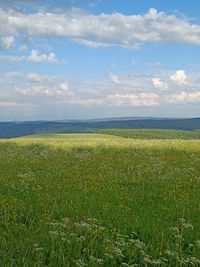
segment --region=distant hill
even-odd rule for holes
[[[198,130],[191,131],[181,130],[175,130],[167,129],[169,130],[163,129],[101,129],[97,131],[99,132],[98,133],[102,134],[119,136],[131,139],[171,139],[192,140],[197,139],[195,140],[200,140],[200,131]]]
[[[200,129],[200,118],[188,118],[183,119],[177,118],[173,119],[169,118],[110,118],[106,119],[87,120],[83,121],[79,120],[47,121],[40,121],[18,122],[0,122],[0,138],[9,138],[40,133],[84,133],[95,132],[100,129],[118,128],[141,129],[165,129],[188,130],[195,130]]]

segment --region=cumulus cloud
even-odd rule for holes
[[[54,94],[53,90],[48,86],[44,85],[39,85],[41,84],[37,85],[30,86],[27,88],[19,87],[15,87],[15,91],[22,95],[27,96],[38,96],[42,95],[47,96],[53,96]]]
[[[187,85],[187,76],[185,71],[183,70],[177,70],[174,74],[170,76],[171,81],[176,85],[179,86],[183,86]]]
[[[40,83],[35,76],[34,82],[35,84],[24,87],[15,87],[15,91],[21,95],[26,96],[45,96],[50,97],[55,96],[59,97],[60,95],[62,98],[60,99],[62,102],[62,99],[64,95],[64,94],[71,97],[75,97],[75,94],[69,90],[69,86],[67,90],[67,85],[66,83],[62,83],[61,85],[54,84],[52,85],[45,83]]]
[[[52,52],[48,54],[40,54],[39,51],[35,50],[32,50],[29,56],[27,57],[27,61],[32,62],[43,62],[56,63],[57,61],[56,55]]]
[[[85,40],[77,38],[75,38],[72,40],[82,45],[92,48],[98,48],[103,47],[101,48],[110,47],[113,45],[103,42],[105,43],[101,42],[93,41],[89,40]]]
[[[157,94],[151,93],[142,93],[137,95],[135,94],[114,94],[110,95],[106,98],[106,102],[119,106],[122,105],[129,105],[137,107],[144,106],[154,106],[159,104],[159,97]]]
[[[70,100],[70,103],[88,106],[98,105],[111,106],[129,106],[136,107],[155,106],[159,104],[159,96],[155,94],[151,93],[143,93],[139,94],[112,94],[104,97],[98,98],[82,98],[84,99],[79,98],[75,98]]]
[[[51,77],[44,76],[37,73],[30,73],[23,77],[29,83],[23,82],[15,87],[15,92],[19,95],[23,96],[29,99],[42,96],[44,101],[45,96],[47,100],[54,101],[53,99],[68,103],[75,104],[90,106],[94,105],[115,106],[129,106],[140,107],[144,106],[149,107],[158,105],[161,97],[157,94],[150,92],[131,92],[133,91],[132,87],[125,91],[124,86],[119,83],[117,89],[115,87],[111,82],[107,81],[103,82],[99,82],[99,87],[97,82],[91,83],[84,86],[81,83],[76,85],[76,90],[71,90],[69,84],[66,80],[60,81],[60,78],[50,79]],[[118,78],[117,81],[115,80],[118,84]],[[96,87],[97,91],[94,90]]]
[[[167,83],[163,82],[160,77],[153,77],[152,80],[153,86],[158,89],[162,90],[166,90],[168,86]]]
[[[27,81],[30,83],[45,84],[43,83],[50,85],[51,85],[55,82],[53,81],[56,81],[57,77],[55,76],[42,75],[37,73],[30,73],[28,74],[27,75]]]
[[[65,82],[64,82],[60,84],[59,89],[64,92],[68,92],[69,90],[69,85]]]
[[[32,50],[29,55],[25,56],[6,55],[0,55],[0,60],[4,61],[15,62],[24,62],[41,63],[59,63],[59,61],[56,56],[54,52],[53,54],[52,52],[48,54],[42,54],[37,50]]]
[[[89,98],[87,99],[75,98],[70,100],[69,99],[68,103],[73,104],[85,106],[92,106],[101,105],[105,104],[105,100],[103,99],[95,99]]]
[[[36,73],[29,73],[27,78],[29,82],[34,83],[41,83],[44,79],[44,77]]]
[[[75,85],[71,79],[70,84],[66,77],[59,77],[42,75],[38,73],[28,73],[30,74],[12,71],[0,75],[5,81],[3,85],[5,85],[4,94],[8,97],[13,96],[12,100],[21,99],[34,104],[43,103],[49,104],[53,102],[92,107],[96,105],[104,107],[152,107],[164,105],[176,105],[181,104],[186,105],[189,103],[200,103],[200,94],[199,90],[194,91],[199,79],[196,75],[190,77],[187,86],[187,91],[179,88],[180,87],[170,82],[170,77],[167,71],[166,74],[162,73],[162,76],[138,75],[117,76],[117,80],[121,82],[116,84],[106,79],[104,81],[85,83],[76,83]],[[167,87],[168,84],[168,90],[163,92]],[[8,102],[6,98],[4,102]],[[155,88],[160,90],[155,91]],[[21,79],[15,79],[19,77]]]
[[[175,103],[188,103],[192,102],[194,103],[196,102],[200,102],[200,93],[199,91],[195,92],[189,92],[183,91],[179,93],[174,93],[166,97],[166,99],[168,102]]]
[[[4,36],[6,37],[1,37],[0,40],[0,49],[6,50],[9,49],[14,45],[15,39],[13,36]]]
[[[58,94],[63,94],[63,93],[69,97],[73,98],[77,95],[75,93],[71,91],[68,83],[67,82],[63,82],[58,86],[57,91]]]
[[[110,76],[110,80],[111,78],[112,83],[117,84],[119,84],[120,83],[119,78],[118,76],[111,73]]]
[[[159,12],[155,9],[150,9],[146,14],[140,15],[126,15],[119,13],[94,15],[81,12],[73,11],[66,13],[39,12],[30,14],[23,13],[15,10],[6,10],[0,9],[0,35],[4,36],[24,34],[28,36],[37,36],[48,37],[50,36],[67,38],[74,41],[91,47],[106,46],[116,46],[136,48],[141,44],[146,43],[169,42],[189,43],[192,44],[200,45],[200,25],[193,23],[186,18],[168,14],[164,12]]]
[[[28,73],[27,75],[23,74],[23,80],[17,83],[16,81],[16,85],[14,89],[18,94],[29,97],[36,96],[45,96],[50,97],[54,96],[61,97],[65,95],[72,97],[76,95],[69,89],[69,85],[66,81],[62,82],[61,82],[59,77],[55,76],[52,76],[42,75],[38,73]],[[13,77],[14,79],[14,75],[13,73]]]

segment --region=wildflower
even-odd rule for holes
[[[76,266],[81,267],[88,266],[82,259],[78,259],[76,262],[75,260]]]
[[[83,236],[81,236],[75,239],[78,241],[82,241],[81,242],[86,240],[87,239]]]
[[[121,250],[122,249],[120,249],[116,247],[114,251],[114,254],[118,257],[125,257]]]
[[[98,264],[101,265],[105,262],[103,261],[105,260],[97,258],[91,255],[90,256],[90,261]]]
[[[36,247],[35,250],[38,251],[43,251],[43,248],[41,247]]]
[[[67,224],[71,221],[70,220],[68,217],[65,217],[64,219],[63,217],[63,221],[66,225]]]
[[[35,251],[43,251],[43,248],[41,247],[36,243],[33,245]]]
[[[182,235],[178,234],[179,235],[175,235],[175,239],[176,238],[181,241],[184,241],[184,239]]]

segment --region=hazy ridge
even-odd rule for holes
[[[27,135],[39,133],[88,133],[95,132],[100,129],[118,128],[141,129],[164,129],[187,130],[191,130],[189,131],[200,129],[200,118],[174,118],[176,119],[168,118],[129,118],[115,118],[87,120],[74,120],[52,121],[37,121],[15,122],[0,122],[0,138],[9,138]]]

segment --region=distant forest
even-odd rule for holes
[[[101,129],[110,129],[108,128],[116,129],[120,128],[123,129],[127,128],[132,129],[163,129],[186,130],[191,131],[196,130],[200,130],[200,118],[180,119],[169,119],[139,118],[121,118],[123,119],[118,118],[114,119],[110,119],[79,121],[50,121],[16,122],[0,122],[0,138],[10,138],[28,135],[34,134],[55,133],[93,133]]]

